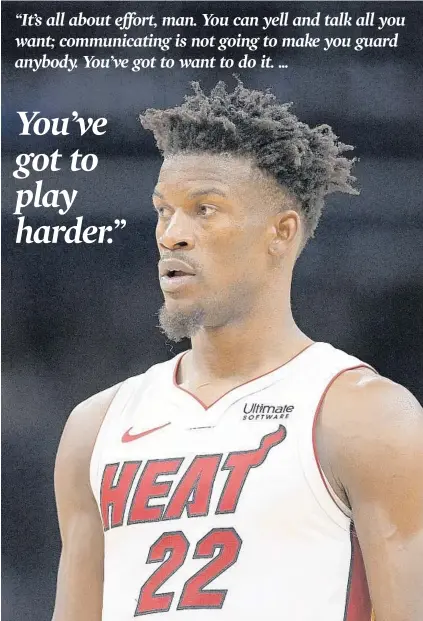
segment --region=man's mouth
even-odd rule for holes
[[[170,270],[164,275],[167,277],[172,279],[172,278],[185,276],[189,276],[192,274],[187,274],[187,273],[180,270]]]
[[[167,292],[172,292],[190,283],[196,274],[193,268],[186,262],[176,259],[167,259],[160,261],[159,266],[160,283],[163,290]]]
[[[171,258],[161,260],[159,264],[159,273],[160,277],[165,276],[169,277],[190,276],[195,276],[195,270],[187,262],[177,259]]]

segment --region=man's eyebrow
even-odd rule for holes
[[[164,200],[164,196],[159,192],[155,189],[153,191],[153,196],[156,196]]]
[[[216,194],[225,197],[227,196],[224,191],[221,190],[215,187],[207,187],[202,189],[196,190],[190,193],[188,197],[193,198],[203,195],[212,194]]]

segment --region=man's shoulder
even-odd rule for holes
[[[423,451],[423,410],[415,397],[403,386],[366,368],[361,368],[345,372],[337,378],[326,396],[322,409],[319,424],[336,478],[347,488],[365,477],[378,479],[383,473],[384,464],[389,463],[390,467],[385,472],[395,471],[395,462],[401,470],[401,461]]]
[[[365,427],[369,432],[374,429],[380,432],[379,428],[413,420],[417,411],[421,408],[417,400],[407,388],[385,377],[378,374],[370,368],[363,367],[349,370],[340,374],[329,390],[325,399],[324,408],[327,418],[342,429],[351,425],[356,429],[359,424]]]
[[[179,354],[173,358],[154,364],[144,371],[136,375],[131,376],[116,384],[91,396],[77,405],[72,411],[68,419],[67,427],[75,427],[79,429],[85,429],[89,437],[97,433],[112,403],[119,393],[127,392],[129,393],[142,388],[147,384],[163,381],[163,379],[172,380],[173,370],[179,357]]]
[[[119,390],[124,382],[120,382],[92,395],[88,398],[76,405],[68,418],[76,423],[74,424],[82,424],[88,419],[103,418]]]
[[[58,453],[58,457],[65,455],[70,457],[74,456],[83,458],[84,454],[89,459],[99,431],[108,410],[117,393],[122,385],[121,382],[91,396],[77,405],[71,412],[67,420],[61,439]]]

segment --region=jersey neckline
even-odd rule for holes
[[[241,398],[250,391],[261,390],[261,389],[277,380],[281,372],[287,370],[294,361],[298,361],[301,357],[315,346],[321,344],[318,342],[312,342],[297,353],[281,365],[232,388],[224,393],[208,406],[198,397],[193,393],[179,385],[177,382],[177,376],[182,358],[191,350],[183,352],[175,357],[175,363],[173,367],[172,382],[172,386],[176,394],[189,399],[194,403],[200,406],[204,412],[209,412],[213,408],[224,403],[229,398],[233,397],[233,401]],[[253,389],[254,383],[258,385]],[[265,385],[262,385],[263,381]]]

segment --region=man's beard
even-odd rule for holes
[[[170,340],[178,342],[185,338],[192,338],[200,329],[217,329],[235,322],[249,312],[251,305],[251,289],[243,284],[238,284],[227,291],[225,295],[213,296],[190,308],[169,310],[165,305],[160,309],[159,316],[160,328]]]
[[[228,288],[223,295],[222,291],[216,296],[211,295],[197,304],[187,308],[170,310],[164,304],[159,312],[159,326],[169,340],[178,342],[185,338],[191,338],[202,329],[218,329],[237,322],[249,314],[254,304],[254,300],[258,294],[258,289],[247,282],[240,281]]]
[[[167,338],[175,342],[178,342],[185,338],[192,338],[204,325],[205,318],[206,314],[204,309],[196,308],[189,310],[178,310],[171,312],[163,305],[159,312],[159,326]]]

